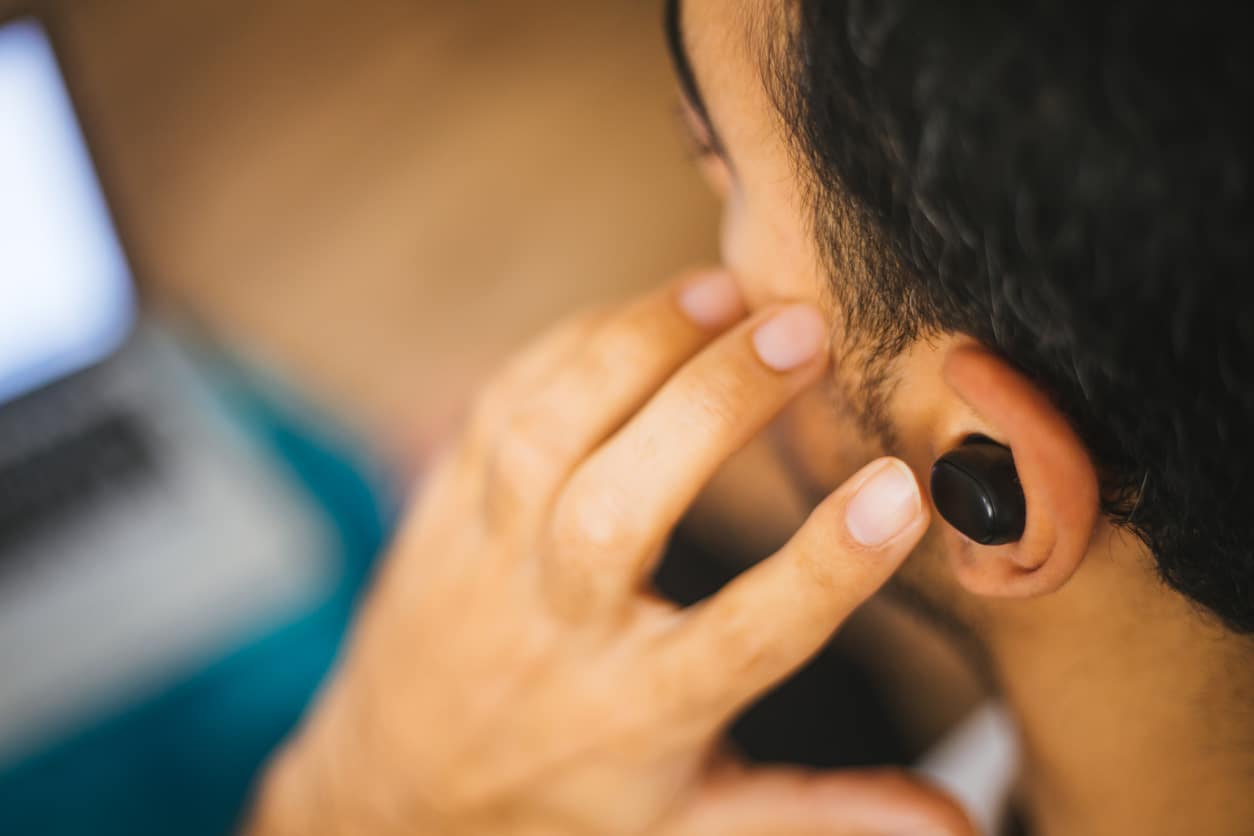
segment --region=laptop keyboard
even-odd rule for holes
[[[0,559],[8,546],[67,515],[80,510],[86,504],[108,498],[111,493],[155,471],[155,457],[151,445],[133,416],[115,412],[51,443],[23,454],[0,466]]]

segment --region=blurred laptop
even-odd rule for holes
[[[227,416],[177,343],[138,316],[130,271],[48,35],[38,20],[0,21],[0,764],[7,763],[171,683],[309,605],[333,583],[334,553],[326,524],[301,493]]]

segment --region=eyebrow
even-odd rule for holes
[[[711,119],[698,83],[683,36],[681,0],[665,0],[665,27],[666,37],[673,64],[683,95],[708,130],[713,147],[722,155],[726,156],[725,147]]]

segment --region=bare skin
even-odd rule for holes
[[[366,606],[342,668],[305,728],[273,768],[259,800],[253,834],[666,834],[810,834],[969,833],[964,815],[935,791],[897,773],[819,774],[784,768],[749,769],[720,752],[721,732],[738,711],[813,655],[847,616],[886,581],[927,529],[929,519],[912,472],[891,458],[872,463],[820,505],[785,548],[701,606],[681,611],[651,595],[646,582],[668,533],[716,469],[827,369],[828,334],[818,311],[806,306],[778,306],[747,317],[731,278],[715,272],[609,312],[575,319],[524,353],[485,391],[464,435],[433,473]]]

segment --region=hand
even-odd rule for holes
[[[558,836],[565,834],[718,834],[968,833],[970,825],[949,800],[897,773],[820,774],[791,769],[749,769],[719,753],[720,734],[740,710],[811,657],[849,613],[885,582],[923,534],[928,522],[913,474],[893,459],[872,463],[822,504],[787,546],[701,605],[682,611],[650,594],[648,582],[669,533],[714,471],[825,370],[828,340],[820,314],[802,305],[765,311],[746,320],[732,281],[712,273],[610,312],[575,318],[524,353],[483,393],[462,440],[436,467],[365,608],[343,666],[303,731],[273,767],[259,803],[255,833]]]

